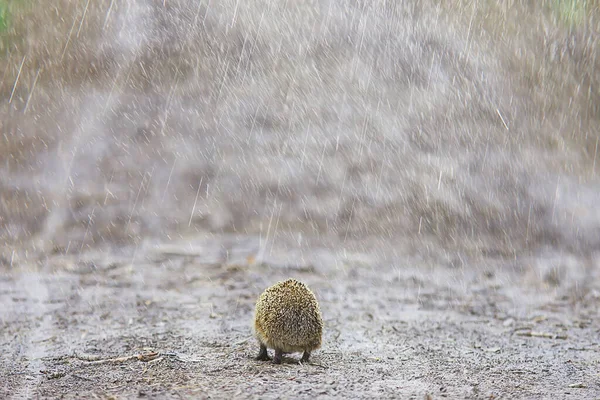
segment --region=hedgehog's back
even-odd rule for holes
[[[258,339],[269,348],[280,349],[285,352],[311,351],[320,347],[322,332],[322,319],[319,306],[316,298],[312,291],[301,282],[293,279],[289,279],[271,286],[262,293],[256,305],[255,320],[255,329]]]

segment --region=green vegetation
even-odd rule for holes
[[[2,32],[6,31],[9,25],[10,15],[9,10],[9,6],[8,2],[5,0],[4,1],[0,1],[0,32]]]
[[[6,34],[13,26],[14,18],[17,13],[24,12],[27,4],[32,3],[28,0],[0,0],[0,34]]]
[[[27,11],[26,5],[31,2],[28,0],[0,0],[0,54],[4,55],[8,48],[17,41],[20,35],[16,30],[19,23],[18,19]]]
[[[578,26],[584,22],[589,12],[591,12],[595,2],[594,0],[554,0],[552,4],[552,9],[559,20],[571,26]]]

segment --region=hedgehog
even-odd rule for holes
[[[294,279],[289,279],[285,281],[279,282],[268,288],[261,294],[256,304],[254,324],[254,331],[260,345],[260,350],[256,360],[265,361],[270,360],[266,348],[275,349],[275,354],[273,360],[274,364],[280,364],[283,353],[304,352],[300,362],[308,362],[311,352],[321,346],[323,323],[319,305],[313,292],[301,282]]]

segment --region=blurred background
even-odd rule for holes
[[[273,242],[287,238],[304,247],[314,240],[335,245],[403,248],[506,259],[552,251],[587,258],[600,246],[600,189],[598,153],[600,130],[599,10],[597,1],[358,1],[354,0],[238,1],[5,0],[0,2],[0,240],[4,264],[55,253],[80,253],[93,248],[104,251],[192,235],[222,233],[266,237]]]

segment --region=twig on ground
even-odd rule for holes
[[[567,339],[567,335],[563,334],[555,334],[546,332],[530,331],[526,331],[524,332],[519,332],[515,333],[519,336],[530,337],[536,337],[554,339]]]
[[[253,338],[251,337],[252,336],[248,337],[239,341],[234,343],[233,345],[237,346],[238,345],[244,344],[249,341],[249,340]]]
[[[530,330],[534,327],[531,325],[525,325],[517,327],[516,327],[512,329],[508,330],[512,333],[510,334],[513,334],[520,331],[526,330]]]
[[[32,343],[42,343],[48,341],[50,341],[56,339],[56,336],[52,336],[41,340],[32,341]]]
[[[133,360],[136,360],[149,363],[156,363],[165,358],[173,359],[173,360],[181,362],[193,362],[191,363],[203,362],[203,360],[182,358],[179,354],[171,352],[166,352],[148,351],[146,352],[128,356],[105,358],[99,355],[80,353],[76,353],[71,356],[66,356],[54,357],[58,360],[71,357],[84,361],[86,361],[90,364],[96,365],[110,363],[121,363]]]
[[[75,353],[74,357],[81,360],[86,361],[97,361],[101,359],[102,358],[98,355],[96,355],[81,353]]]
[[[179,354],[170,352],[171,353],[162,353],[161,351],[160,356],[163,357],[168,357],[180,362],[189,362],[196,363],[203,362],[203,360],[193,359],[188,359],[182,358]]]
[[[69,355],[61,355],[61,356],[43,357],[40,358],[40,360],[49,361],[61,361],[73,357]]]
[[[81,354],[76,354],[75,357],[83,361],[87,361],[91,364],[119,363],[126,362],[132,360],[138,360],[144,362],[148,362],[154,360],[160,356],[160,353],[152,351],[153,352],[142,353],[129,356],[125,356],[113,358],[107,358],[103,359],[99,356],[95,355]]]
[[[587,385],[584,383],[574,383],[576,384],[571,384],[567,387],[572,388],[587,388]]]

